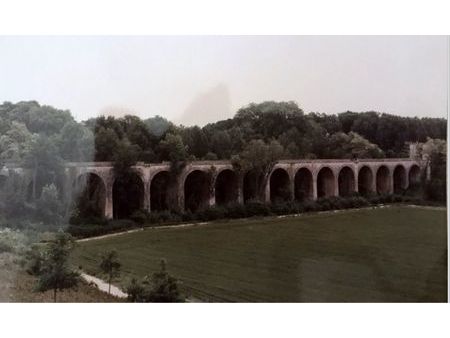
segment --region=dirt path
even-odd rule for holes
[[[84,280],[90,284],[92,283],[93,284],[101,291],[108,293],[109,285],[108,283],[96,277],[89,275],[85,273],[81,273],[81,276]],[[111,285],[111,295],[112,295],[119,298],[126,298],[128,295],[119,288],[117,286]]]

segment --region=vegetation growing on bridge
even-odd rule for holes
[[[246,199],[260,198],[261,191],[276,160],[286,158],[354,158],[407,157],[407,142],[423,142],[423,152],[430,154],[433,180],[425,188],[426,198],[445,201],[445,156],[446,120],[434,118],[409,118],[373,112],[347,112],[336,115],[312,113],[305,114],[295,102],[265,102],[240,108],[233,118],[199,127],[178,126],[158,116],[142,120],[135,116],[126,116],[119,118],[101,116],[82,122],[75,121],[69,111],[42,105],[34,101],[15,103],[4,102],[0,107],[0,168],[7,160],[33,171],[33,179],[29,182],[24,182],[13,174],[6,180],[5,176],[0,176],[0,211],[4,218],[14,217],[57,225],[66,222],[73,213],[73,205],[66,199],[62,181],[64,161],[112,161],[120,184],[115,185],[118,206],[115,210],[119,218],[129,218],[140,202],[134,197],[141,194],[142,187],[135,183],[130,167],[138,161],[153,162],[168,161],[172,162],[171,181],[179,173],[187,161],[198,159],[231,159],[235,166],[254,175],[255,194]],[[94,216],[98,211],[93,204],[85,202],[78,205],[78,213]],[[105,192],[93,190],[86,192],[93,196],[101,195]],[[89,201],[85,194],[80,198]],[[168,201],[160,201],[161,206]]]

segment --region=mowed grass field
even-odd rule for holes
[[[276,302],[447,302],[447,236],[446,211],[396,206],[396,207],[347,211],[335,213],[305,215],[297,217],[230,221],[191,227],[167,229],[152,229],[96,240],[81,242],[74,253],[74,263],[81,266],[86,272],[98,275],[98,264],[100,253],[113,249],[118,251],[123,266],[121,279],[115,283],[125,286],[132,276],[140,278],[157,270],[161,257],[166,259],[170,273],[181,280],[184,292],[191,298],[203,301]]]

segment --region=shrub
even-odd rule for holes
[[[302,203],[303,207],[303,210],[306,212],[312,212],[321,210],[319,204],[315,201],[311,200],[307,200]]]
[[[44,222],[51,224],[58,224],[62,219],[62,203],[60,198],[58,195],[58,190],[54,184],[50,184],[43,187],[42,192],[40,198],[36,202],[36,216]]]
[[[365,198],[361,196],[354,196],[350,198],[349,199],[350,203],[350,207],[354,207],[358,208],[367,206],[370,204],[368,200]]]
[[[266,216],[271,215],[271,212],[270,208],[267,204],[257,201],[250,201],[245,205],[247,213],[247,216]]]
[[[123,231],[129,230],[137,227],[139,225],[131,220],[127,220],[113,220],[105,224],[85,224],[75,225],[71,224],[67,229],[68,233],[77,238],[99,236],[114,232]]]
[[[145,277],[141,284],[135,279],[132,280],[130,285],[127,287],[128,301],[133,302],[162,302],[166,303],[171,302],[184,302],[185,300],[179,289],[178,280],[172,276],[167,272],[165,260],[161,260],[161,264],[160,271],[153,273],[151,277]]]
[[[225,217],[234,219],[247,217],[247,211],[246,206],[238,203],[233,203],[228,205],[227,205],[225,209]]]
[[[130,302],[144,302],[145,300],[145,290],[142,284],[138,282],[136,278],[131,279],[131,283],[127,286],[126,290],[128,297],[127,295],[127,300]]]
[[[280,215],[296,213],[297,208],[295,207],[295,203],[293,202],[279,202],[271,205],[271,210],[273,214]]]
[[[106,218],[102,217],[90,216],[92,217],[81,217],[80,215],[76,214],[72,214],[69,219],[69,224],[75,225],[90,224],[94,224],[105,225],[109,222]]]
[[[5,241],[0,241],[0,255],[1,253],[10,252],[14,252],[14,246],[9,243],[8,243]]]
[[[130,219],[134,222],[138,224],[143,224],[147,221],[148,217],[148,213],[146,211],[142,210],[136,210],[130,215]]]
[[[318,210],[323,211],[331,210],[332,209],[332,205],[329,199],[327,198],[319,198],[317,201],[318,206]]]
[[[196,218],[203,221],[209,221],[214,220],[221,219],[225,218],[226,213],[224,208],[219,206],[214,206],[216,207],[211,207],[201,211],[197,213],[197,217]]]
[[[183,213],[181,217],[183,222],[189,222],[194,220],[194,216],[190,210],[189,210],[184,213]]]
[[[148,216],[147,221],[151,224],[157,224],[167,222],[178,222],[182,221],[182,215],[179,214],[168,210],[163,210],[165,211],[155,211],[148,214]]]

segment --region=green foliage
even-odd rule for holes
[[[43,189],[40,198],[36,202],[36,213],[39,219],[49,224],[55,225],[59,224],[62,220],[64,211],[62,202],[59,196],[58,190],[54,184],[50,184],[43,187]]]
[[[44,260],[45,260],[44,252],[39,246],[35,245],[34,245],[27,251],[25,256],[26,260],[26,271],[31,275],[35,276],[39,276],[43,271]]]
[[[179,134],[167,133],[164,139],[160,142],[161,156],[162,158],[171,161],[171,174],[174,176],[178,175],[184,167],[187,160],[188,154],[182,138]]]
[[[21,176],[17,173],[11,172],[3,184],[0,190],[0,211],[3,216],[9,219],[14,218],[21,218],[29,216],[31,211],[25,202],[26,196],[26,186]]]
[[[253,190],[257,192],[254,198],[258,199],[262,199],[267,181],[271,172],[278,160],[282,158],[284,154],[284,149],[278,141],[274,140],[267,144],[262,140],[253,140],[247,145],[239,156],[233,158],[232,164],[236,170],[242,172],[251,172],[252,177]]]
[[[154,116],[156,117],[145,119],[144,122],[148,129],[150,133],[151,134],[158,138],[159,138],[163,137],[168,130],[172,127],[173,127],[173,124],[166,119],[158,115]]]
[[[354,132],[350,132],[347,134],[340,132],[331,135],[329,142],[332,147],[330,147],[329,158],[379,158],[384,157],[383,151],[376,145],[371,143],[367,140],[358,134]]]
[[[118,255],[116,251],[112,249],[112,251],[105,252],[101,257],[100,266],[99,264],[100,269],[104,274],[108,276],[108,285],[109,283],[108,293],[110,293],[111,283],[113,279],[120,276],[120,271],[121,265],[118,259]]]
[[[422,182],[425,182],[424,191],[426,198],[432,201],[436,201],[441,203],[445,203],[447,198],[446,194],[447,166],[446,168],[447,148],[447,142],[442,139],[435,139],[427,138],[426,142],[417,144],[417,153],[418,157],[425,159],[430,167],[430,177],[429,181],[426,177],[422,177]]]
[[[53,290],[55,303],[57,298],[57,291],[76,286],[78,282],[78,273],[70,269],[68,263],[69,254],[73,248],[74,242],[70,235],[63,233],[58,233],[55,239],[48,244],[44,251],[43,256],[39,264],[39,268],[34,267],[34,271],[37,272],[38,280],[36,290],[42,292],[49,290]]]
[[[144,224],[146,220],[147,220],[149,216],[147,212],[144,210],[136,210],[130,215],[130,219],[136,223],[139,224]]]
[[[447,179],[446,174],[446,157],[444,153],[435,152],[430,155],[430,167],[431,171],[430,173],[431,177],[429,181],[426,182],[425,191],[425,197],[431,200],[445,203],[447,199],[446,192]]]
[[[82,124],[78,123],[74,121],[70,121],[61,129],[61,133],[54,139],[59,149],[59,152],[64,160],[75,162],[88,162],[94,160],[95,150],[95,140],[93,132]]]
[[[140,303],[145,302],[145,290],[144,286],[140,283],[138,282],[136,278],[133,278],[130,283],[126,289],[127,295],[128,295],[127,299],[129,302],[136,303]]]
[[[145,277],[140,285],[135,279],[132,280],[130,285],[127,287],[128,299],[131,302],[152,302],[161,303],[184,302],[185,300],[179,289],[178,280],[172,276],[167,272],[165,260],[161,260],[160,267],[160,271],[153,273],[151,277]]]
[[[91,237],[96,236],[100,236],[111,233],[123,231],[127,231],[138,227],[139,225],[133,221],[123,219],[125,220],[117,220],[111,221],[105,224],[98,222],[90,223],[70,224],[66,231],[74,237],[77,238]]]

